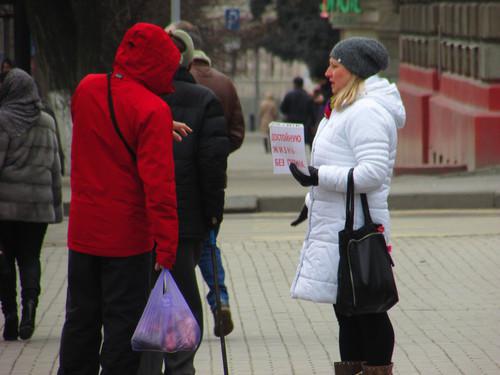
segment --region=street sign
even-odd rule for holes
[[[225,26],[227,30],[236,31],[240,30],[240,9],[238,8],[227,8],[225,11]]]

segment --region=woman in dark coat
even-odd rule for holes
[[[30,339],[35,327],[35,315],[40,289],[41,268],[40,263],[40,252],[48,223],[62,222],[61,173],[55,125],[52,117],[41,110],[42,106],[34,80],[23,70],[15,68],[7,73],[0,87],[0,244],[3,255],[0,277],[0,299],[5,320],[3,335],[4,340]],[[21,285],[22,317],[19,325],[16,284],[16,262],[19,269]]]

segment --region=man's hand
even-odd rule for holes
[[[296,219],[289,224],[292,226],[296,226],[306,220],[308,216],[308,209],[306,205],[304,204],[301,211]]]
[[[309,176],[302,173],[294,163],[289,164],[289,168],[293,176],[301,185],[306,187],[309,186],[317,186],[318,184],[318,169],[311,166],[308,167],[309,172],[310,174]]]
[[[154,270],[158,272],[162,270],[163,268],[163,266],[156,262],[155,261]]]
[[[176,142],[181,142],[183,137],[185,137],[192,132],[192,129],[186,124],[182,122],[173,121],[173,137]]]

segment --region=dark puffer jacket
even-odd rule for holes
[[[186,68],[180,67],[174,78],[175,93],[162,97],[171,108],[174,120],[184,122],[192,128],[193,132],[180,142],[174,142],[174,154],[179,223],[179,238],[202,238],[206,237],[208,225],[222,222],[224,203],[224,191],[226,184],[227,157],[230,149],[230,144],[226,129],[223,109],[215,94],[209,89],[196,83]]]

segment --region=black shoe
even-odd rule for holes
[[[19,328],[19,336],[22,340],[26,340],[32,337],[35,327],[36,302],[32,300],[23,303],[22,315],[21,322]]]
[[[230,334],[233,330],[234,326],[232,321],[230,309],[228,305],[221,305],[221,311],[220,322],[217,315],[217,310],[214,311],[214,335],[218,337],[222,336],[226,336]]]
[[[17,313],[12,313],[5,316],[4,328],[3,335],[4,340],[9,341],[13,341],[17,340],[18,336],[18,326],[19,322],[18,318]]]

